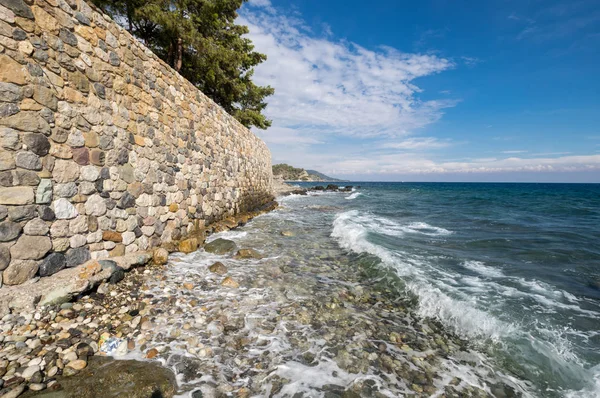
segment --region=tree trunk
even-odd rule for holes
[[[176,52],[175,57],[174,67],[176,71],[180,72],[182,67],[183,57],[183,42],[182,38],[179,37],[177,40]]]

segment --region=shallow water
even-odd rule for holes
[[[242,260],[200,252],[174,256],[162,279],[149,281],[147,292],[165,303],[164,312],[156,315],[155,339],[149,345],[160,348],[163,361],[177,371],[183,395],[200,388],[207,397],[215,391],[241,395],[240,388],[250,396],[342,396],[350,391],[362,396],[455,395],[461,392],[467,396],[552,396],[597,397],[600,390],[600,300],[599,187],[594,185],[462,184],[365,184],[353,193],[327,193],[282,198],[282,208],[259,217],[237,230],[211,236],[235,240],[239,247],[255,248],[266,256],[261,260]],[[213,262],[222,261],[241,288],[229,289],[218,285],[223,278],[207,271]],[[183,283],[193,283],[193,289],[182,288]],[[295,236],[282,236],[283,230]]]

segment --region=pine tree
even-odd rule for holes
[[[247,127],[255,126],[264,130],[272,124],[262,113],[266,106],[265,98],[275,91],[269,86],[258,86],[252,80],[254,67],[266,60],[266,56],[255,51],[251,40],[244,36],[249,32],[248,27],[235,24],[238,10],[246,0],[152,0],[148,1],[134,0],[94,0],[98,6],[121,21],[130,32],[141,40],[161,58]]]

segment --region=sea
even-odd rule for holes
[[[269,357],[268,370],[254,385],[258,396],[325,396],[326,386],[335,385],[348,389],[357,380],[371,379],[383,396],[443,396],[449,386],[475,387],[491,396],[600,398],[600,184],[422,183],[351,182],[337,184],[354,186],[349,193],[315,191],[279,198],[280,208],[256,218],[240,229],[214,235],[208,239],[227,238],[235,241],[239,247],[252,247],[265,255],[265,259],[247,262],[201,252],[178,256],[170,277],[178,283],[194,273],[207,280],[212,277],[203,270],[214,261],[222,261],[242,286],[235,296],[198,293],[199,301],[227,307],[229,312],[245,312],[245,322],[263,318],[273,322],[271,333],[245,331],[259,340],[244,354],[255,359]],[[331,291],[363,289],[385,292],[387,302],[409,314],[396,317],[392,306],[340,304],[348,314],[376,334],[379,324],[410,336],[414,325],[418,339],[410,343],[391,344],[387,336],[373,345],[388,353],[373,350],[363,366],[359,355],[344,362],[343,355],[351,357],[350,343],[372,339],[352,330],[353,322],[340,323],[344,314],[301,325],[283,314],[305,311],[313,301],[328,302]],[[391,376],[395,370],[382,359],[392,356],[408,371],[423,369],[431,387]],[[283,381],[278,388],[256,384],[276,375]],[[241,367],[216,356],[212,359],[229,367]],[[432,355],[441,356],[430,366],[422,361]],[[241,379],[236,387],[253,385],[251,379]],[[320,183],[299,183],[304,189]],[[340,341],[349,345],[340,355]],[[348,334],[336,341],[335,333]],[[310,364],[303,359],[311,352]],[[279,266],[285,273],[271,271]],[[509,387],[498,390],[498,384]]]

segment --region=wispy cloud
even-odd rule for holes
[[[526,153],[529,151],[525,150],[506,150],[501,152],[501,153],[508,154],[517,154]]]
[[[417,97],[421,91],[412,81],[417,78],[435,74],[454,67],[453,61],[430,54],[403,53],[392,48],[367,49],[355,43],[314,36],[301,20],[274,12],[265,12],[263,6],[243,9],[240,22],[249,26],[250,36],[257,50],[267,54],[268,60],[256,69],[255,80],[260,84],[269,84],[275,88],[275,95],[270,98],[266,114],[274,120],[274,126],[284,134],[292,129],[299,132],[317,130],[326,135],[341,135],[359,137],[394,137],[406,135],[439,119],[444,109],[455,105],[456,100],[444,99],[423,101]],[[254,0],[254,5],[264,2],[264,0]]]
[[[423,138],[409,138],[401,141],[393,142],[388,142],[382,145],[382,147],[391,149],[408,150],[416,150],[435,149],[447,147],[451,145],[450,141],[445,141],[441,140],[431,137],[425,137]]]

